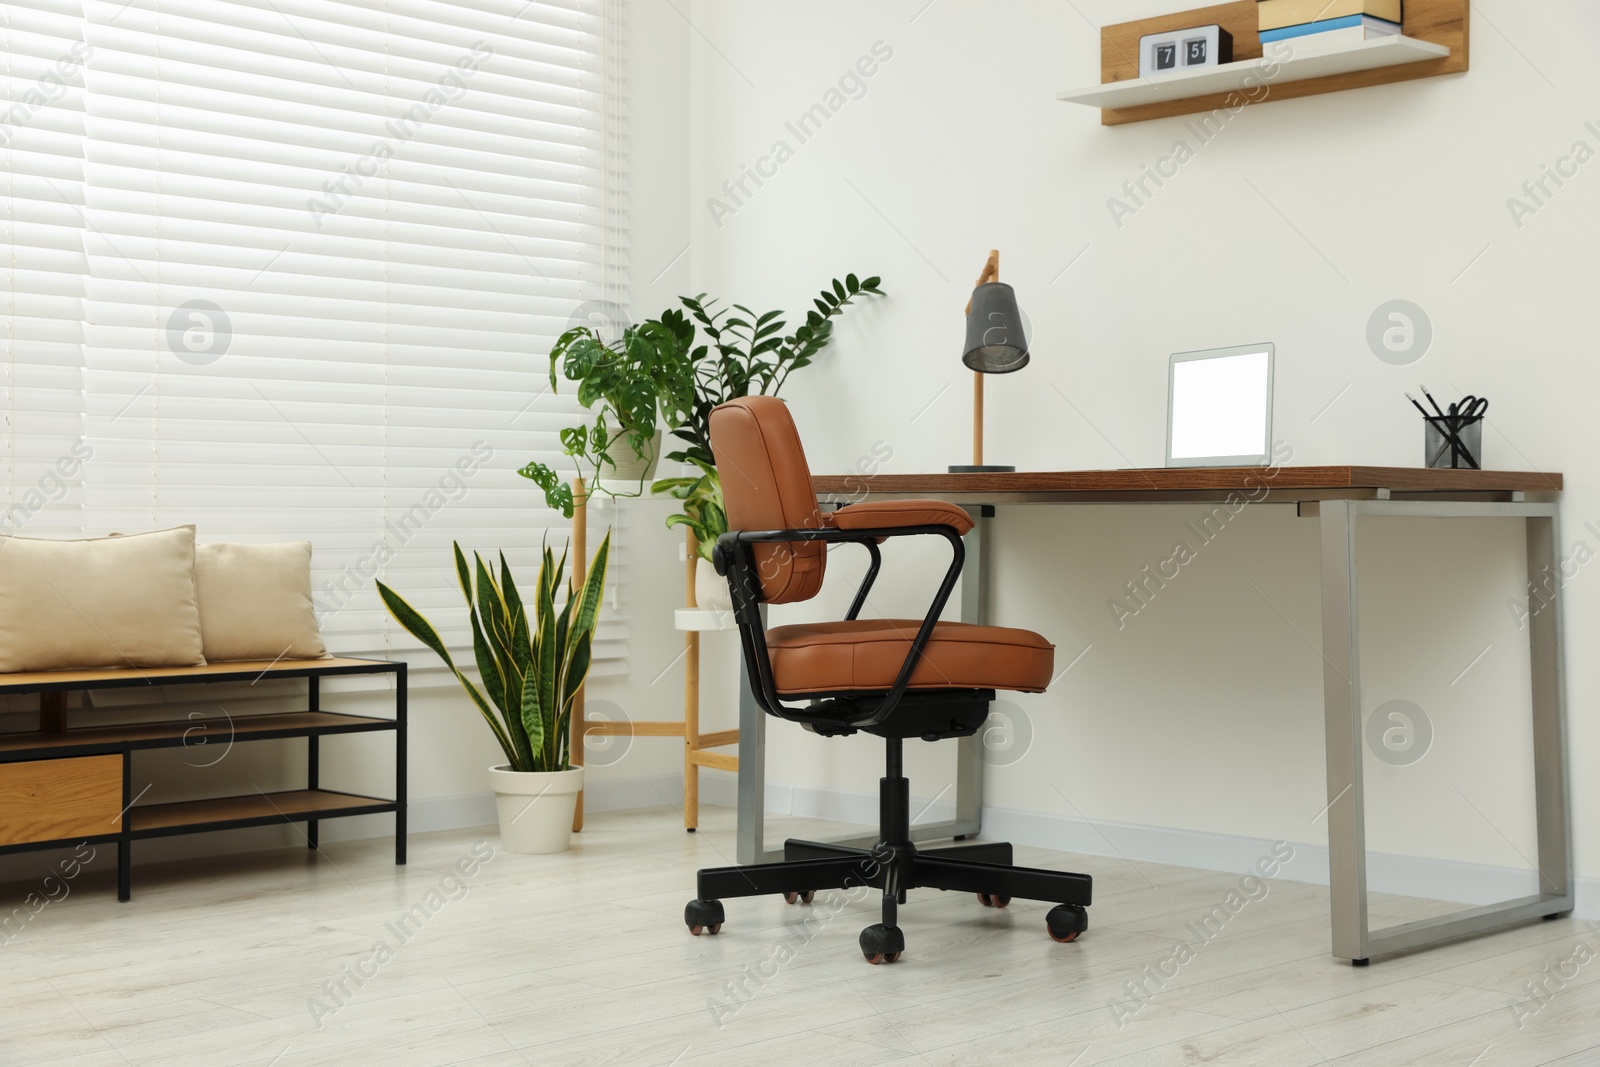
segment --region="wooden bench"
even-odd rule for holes
[[[39,729],[0,734],[0,853],[104,842],[117,843],[119,900],[131,897],[131,847],[134,840],[303,821],[308,848],[317,850],[320,819],[394,812],[396,864],[406,863],[406,794],[407,682],[406,663],[333,658],[316,660],[226,663],[187,668],[31,672],[0,675],[0,696],[39,695]],[[146,749],[207,746],[301,737],[309,740],[305,789],[250,793],[174,803],[140,803],[151,786],[134,789],[132,753]],[[110,725],[68,721],[68,696],[71,692],[305,678],[308,692],[306,710],[200,719],[191,718]],[[383,799],[321,788],[319,777],[319,741],[324,735],[393,732],[395,736],[395,799]],[[390,673],[395,676],[395,717],[365,717],[322,710],[320,685],[322,678]],[[88,718],[94,711],[80,710],[73,717]]]

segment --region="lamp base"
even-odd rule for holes
[[[957,474],[980,473],[1011,473],[1017,471],[1014,465],[951,465],[947,468],[948,473]]]

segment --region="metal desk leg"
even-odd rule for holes
[[[783,857],[781,851],[770,853],[765,850],[764,842],[765,736],[767,715],[757,703],[750,684],[748,671],[741,662],[739,669],[739,733],[738,748],[736,862],[741,865],[780,861]]]
[[[970,510],[975,525],[964,539],[968,563],[962,579],[960,621],[981,626],[989,622],[989,591],[991,554],[989,550],[989,525],[994,515],[994,507],[981,505]],[[957,740],[955,819],[948,827],[949,836],[958,837],[974,836],[980,832],[984,770],[982,732]]]
[[[784,858],[782,850],[767,850],[764,843],[765,733],[767,717],[756,702],[749,683],[748,672],[741,663],[739,705],[739,753],[736,858],[739,864],[779,862]],[[911,835],[913,843],[976,835],[980,831],[984,764],[981,737],[958,738],[955,796],[956,818],[938,823],[913,825]],[[982,624],[988,619],[987,586],[988,571],[987,526],[995,510],[985,504],[973,510],[974,526],[964,539],[967,561],[961,583],[961,621]],[[858,847],[870,847],[878,841],[876,833],[823,842]]]
[[[1361,964],[1378,955],[1431,946],[1450,939],[1493,931],[1521,922],[1571,912],[1575,900],[1566,742],[1562,634],[1562,599],[1555,576],[1560,563],[1559,510],[1555,504],[1407,501],[1323,501],[1320,506],[1330,886],[1333,955]],[[1523,519],[1526,525],[1528,580],[1549,595],[1543,606],[1528,616],[1540,884],[1538,893],[1373,932],[1369,924],[1364,838],[1363,743],[1354,526],[1359,515],[1399,517]]]
[[[1363,961],[1369,956],[1361,708],[1359,673],[1359,632],[1355,546],[1356,510],[1349,500],[1322,501],[1320,512],[1325,723],[1332,944],[1334,956]]]
[[[1564,595],[1553,589],[1553,601],[1529,617],[1529,628],[1537,825],[1541,894],[1558,894],[1567,898],[1558,913],[1570,912],[1575,894],[1570,814],[1569,778],[1565,733],[1563,626]],[[1556,578],[1549,585],[1558,586],[1561,561],[1559,510],[1546,517],[1530,517],[1526,520],[1528,581],[1543,587],[1546,574]]]

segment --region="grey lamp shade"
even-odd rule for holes
[[[996,374],[1014,372],[1026,366],[1030,357],[1014,289],[1006,283],[993,282],[979,286],[974,290],[968,317],[963,363],[975,372]]]

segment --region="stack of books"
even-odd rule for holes
[[[1320,48],[1357,42],[1402,34],[1402,0],[1258,0],[1259,36],[1263,45],[1277,41],[1291,40]]]

